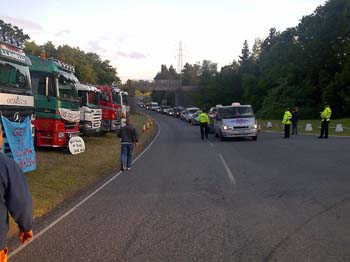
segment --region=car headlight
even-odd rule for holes
[[[256,125],[258,124],[254,124],[253,127],[255,129],[257,129],[258,126]]]
[[[222,125],[221,128],[225,130],[228,130],[228,126],[224,125]]]

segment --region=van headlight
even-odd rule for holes
[[[258,124],[254,124],[253,127],[255,129],[257,129],[258,126],[256,125]]]
[[[220,127],[224,130],[228,130],[228,126],[224,125],[223,125]]]

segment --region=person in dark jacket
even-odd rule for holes
[[[8,223],[10,214],[19,227],[19,241],[23,244],[31,240],[33,236],[32,229],[32,215],[33,217],[32,199],[25,176],[21,169],[13,159],[8,157],[1,152],[0,153],[0,262],[7,262],[7,256],[8,250],[6,246],[6,238],[9,225]],[[1,124],[0,125],[0,148],[1,150],[3,140]]]
[[[121,167],[121,171],[130,170],[131,168],[132,160],[132,156],[134,147],[136,147],[138,140],[139,139],[137,130],[132,126],[130,118],[126,118],[126,125],[119,130],[118,136],[121,140],[121,153],[120,157]]]
[[[294,135],[298,135],[298,127],[299,115],[299,111],[298,107],[296,107],[292,109],[292,133],[290,134]]]

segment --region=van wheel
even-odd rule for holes
[[[254,141],[258,140],[257,139],[257,136],[253,136],[252,139]]]
[[[221,132],[220,133],[220,139],[221,141],[225,141],[225,137],[223,136]]]

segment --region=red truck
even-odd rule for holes
[[[96,86],[101,91],[100,95],[99,104],[102,111],[102,128],[104,132],[114,131],[120,128],[121,124],[122,110],[122,93],[120,89],[115,88],[108,86]]]

